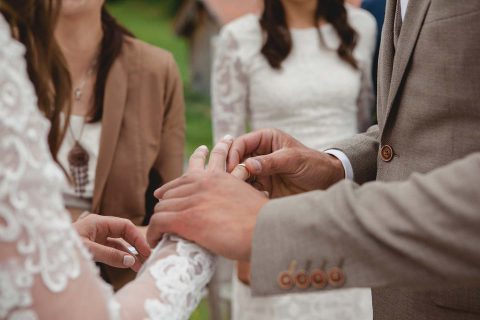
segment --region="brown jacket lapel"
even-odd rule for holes
[[[105,97],[104,104],[104,115],[108,113],[108,117],[103,117],[102,122],[102,131],[100,141],[100,149],[96,171],[95,189],[92,206],[94,212],[98,212],[99,206],[111,167],[119,136],[126,102],[127,93],[128,73],[123,64],[121,59],[117,59],[113,65],[107,80],[106,88],[105,92],[116,92],[116,95],[110,95]]]
[[[391,77],[389,89],[390,90],[383,92],[388,94],[386,103],[385,122],[386,123],[404,76],[409,62],[412,55],[428,9],[430,5],[431,0],[414,0],[409,2],[407,14],[403,23],[398,42],[397,49],[393,56],[393,65],[391,69]],[[393,42],[393,22],[392,24],[391,37]],[[395,11],[394,10],[391,17],[395,17]],[[392,6],[395,1],[391,1],[390,5]],[[390,74],[386,73],[383,75],[387,76]]]

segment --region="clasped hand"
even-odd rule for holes
[[[290,136],[280,131],[268,129],[247,134],[233,141],[232,137],[226,137],[213,148],[207,167],[208,149],[203,146],[197,149],[190,158],[189,167],[186,174],[156,190],[155,195],[159,200],[147,231],[147,240],[151,246],[155,246],[164,233],[176,234],[195,242],[216,253],[235,260],[250,261],[253,234],[258,214],[269,200],[262,191],[266,191],[273,198],[287,196],[317,189],[325,189],[344,177],[343,167],[337,159],[324,153],[307,148]],[[250,175],[257,176],[253,186],[243,181]],[[245,167],[237,165],[244,162]],[[225,172],[225,166],[230,173]]]

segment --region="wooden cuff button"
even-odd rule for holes
[[[311,283],[315,288],[319,289],[323,289],[326,285],[328,281],[327,275],[324,271],[320,269],[315,269],[311,274]]]
[[[341,287],[344,285],[345,281],[345,276],[343,270],[337,267],[333,267],[335,268],[330,269],[328,273],[328,281],[331,286],[336,287]]]
[[[281,272],[278,278],[278,283],[280,287],[281,288],[285,290],[290,290],[295,284],[295,282],[291,274],[287,272]]]
[[[311,283],[309,276],[304,272],[300,272],[296,274],[295,280],[296,286],[301,289],[306,289],[310,287]]]

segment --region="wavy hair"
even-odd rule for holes
[[[271,67],[275,69],[280,69],[283,62],[289,55],[293,46],[291,34],[286,19],[286,15],[284,7],[280,0],[264,0],[264,10],[260,20],[261,26],[266,35],[266,39],[261,51],[262,55],[266,58]],[[318,26],[322,18],[332,25],[340,39],[340,44],[337,50],[338,56],[357,70],[358,65],[353,53],[357,43],[357,33],[350,25],[347,18],[347,12],[345,8],[344,0],[317,0],[317,7],[313,18]],[[321,43],[325,44],[319,28],[318,30]]]
[[[65,136],[71,105],[71,79],[62,52],[54,38],[54,31],[62,0],[0,0],[0,11],[5,17],[11,28],[14,37],[26,47],[26,53],[27,71],[35,89],[38,100],[38,108],[52,122],[48,138],[49,147],[53,158],[57,161],[57,154]],[[67,116],[65,122],[62,126],[61,115],[63,111]]]

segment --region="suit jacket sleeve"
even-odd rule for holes
[[[182,174],[184,161],[185,127],[185,110],[183,94],[183,88],[180,75],[174,59],[170,56],[168,71],[165,81],[165,106],[161,138],[161,147],[155,164],[155,168],[160,175],[164,183],[172,180],[178,177]]]
[[[252,258],[252,281],[254,293],[258,295],[285,293],[277,283],[277,276],[288,269],[293,259],[297,261],[299,269],[308,264],[313,268],[322,267],[326,270],[333,267],[340,267],[345,275],[345,287],[432,287],[448,285],[478,284],[480,280],[480,190],[480,153],[476,153],[424,175],[414,174],[406,181],[389,183],[373,182],[360,187],[351,181],[343,181],[326,191],[317,191],[301,195],[271,201],[261,210],[254,235]],[[287,292],[303,290],[294,289]],[[331,285],[324,290],[332,289]],[[310,288],[302,291],[314,290]]]
[[[366,182],[376,180],[377,164],[377,158],[379,146],[379,129],[378,125],[374,125],[367,130],[367,132],[359,134],[347,140],[340,142],[326,149],[338,149],[345,153],[352,165],[354,175],[354,179],[358,184],[362,184]]]

